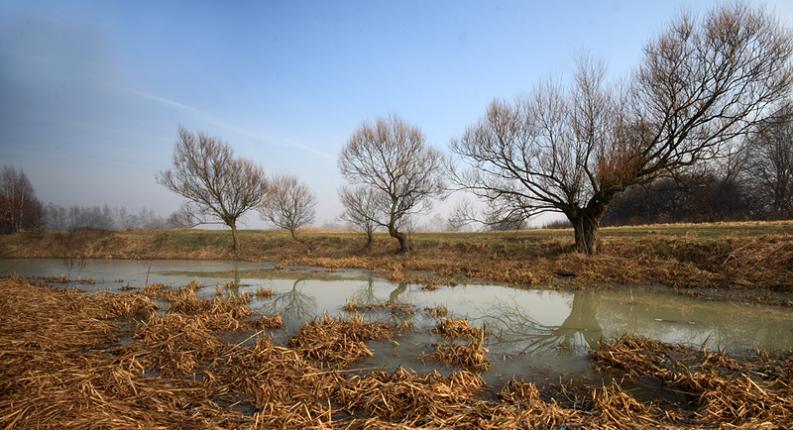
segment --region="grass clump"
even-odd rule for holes
[[[449,312],[446,306],[440,305],[438,306],[425,308],[425,311],[431,316],[436,318],[443,317],[447,316]]]
[[[373,355],[371,350],[364,342],[371,340],[392,338],[395,328],[386,324],[366,322],[359,314],[348,320],[331,318],[326,312],[320,320],[311,322],[302,326],[296,335],[289,340],[288,344],[302,353],[306,358],[317,361],[323,366],[332,366],[345,367],[354,362]]]
[[[272,289],[266,288],[259,288],[254,292],[255,297],[260,298],[269,298],[273,296],[273,292]]]
[[[474,327],[469,320],[463,319],[457,319],[449,317],[441,319],[433,332],[437,333],[446,338],[465,338],[476,339],[484,336],[484,329]],[[439,311],[436,307],[435,312],[438,313]]]
[[[413,315],[415,312],[413,305],[401,303],[383,303],[361,304],[353,302],[346,302],[342,309],[346,312],[351,313],[362,313],[378,311],[388,311],[395,315]]]
[[[487,357],[487,350],[482,339],[478,339],[465,343],[448,342],[437,344],[433,353],[422,357],[424,359],[430,359],[450,365],[456,366],[479,372],[487,371],[493,363]]]
[[[264,329],[277,329],[282,327],[284,323],[282,318],[279,314],[271,316],[262,316],[256,320],[254,324],[257,328]]]

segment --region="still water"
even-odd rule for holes
[[[276,342],[284,342],[300,325],[323,314],[346,315],[342,308],[347,301],[359,304],[395,303],[412,304],[418,311],[413,315],[394,315],[387,311],[367,314],[367,319],[396,322],[413,318],[414,330],[398,337],[392,342],[371,342],[375,356],[355,365],[363,369],[392,369],[400,365],[422,372],[434,369],[450,371],[437,363],[419,360],[422,354],[429,353],[440,339],[430,332],[437,322],[423,310],[430,307],[445,306],[454,317],[471,319],[478,326],[485,325],[489,335],[486,342],[494,366],[484,376],[490,383],[499,384],[515,376],[540,382],[552,382],[572,378],[602,382],[603,376],[594,372],[586,351],[601,339],[614,339],[626,334],[640,335],[664,341],[742,354],[754,349],[784,351],[793,350],[793,309],[772,306],[700,300],[653,288],[622,288],[581,291],[559,291],[536,289],[520,289],[498,285],[476,285],[444,287],[429,292],[418,285],[390,282],[361,271],[328,272],[317,268],[296,267],[283,271],[275,271],[272,264],[222,261],[139,261],[32,259],[0,259],[0,274],[16,273],[27,276],[66,276],[71,279],[93,279],[93,284],[77,283],[65,285],[88,291],[117,291],[124,285],[141,287],[148,283],[164,283],[179,288],[196,279],[203,287],[198,294],[212,298],[216,287],[235,280],[241,293],[253,293],[260,288],[271,288],[275,294],[269,298],[253,298],[251,307],[263,314],[281,313],[286,328],[269,332]]]

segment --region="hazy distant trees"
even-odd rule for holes
[[[341,154],[338,162],[341,172],[351,184],[373,190],[375,197],[377,215],[372,221],[386,229],[391,236],[399,241],[400,251],[406,251],[411,248],[407,237],[402,229],[402,225],[409,215],[428,209],[431,205],[430,198],[437,195],[443,191],[444,185],[441,169],[443,162],[442,154],[426,144],[424,135],[419,128],[409,124],[394,115],[387,118],[379,118],[373,123],[363,123],[351,136]]]
[[[261,204],[258,209],[262,218],[279,228],[289,231],[292,238],[297,240],[296,230],[312,223],[315,218],[316,198],[309,188],[295,177],[286,175],[276,177],[270,181],[268,194]]]
[[[714,222],[718,221],[755,219],[764,216],[763,212],[758,212],[750,189],[745,183],[710,173],[693,177],[681,176],[676,179],[668,178],[661,178],[647,185],[636,185],[629,187],[612,201],[607,210],[602,221],[603,225],[626,225],[687,222]]]
[[[44,207],[44,227],[48,230],[79,230],[83,229],[98,230],[160,229],[177,227],[158,215],[152,209],[142,208],[137,214],[129,213],[125,207],[93,206],[75,206],[65,207],[50,203]]]
[[[793,217],[793,104],[788,104],[778,115],[760,124],[756,133],[749,138],[747,144],[747,180],[751,186],[753,196],[770,217]]]
[[[174,147],[173,162],[173,169],[161,173],[158,177],[158,182],[188,200],[178,219],[182,220],[189,219],[195,224],[223,224],[230,227],[233,241],[233,250],[239,251],[239,241],[237,233],[237,222],[242,215],[260,205],[268,190],[267,182],[263,169],[251,161],[235,156],[231,147],[215,138],[202,134],[194,134],[183,128],[179,129],[179,139]]]
[[[40,229],[43,221],[43,206],[35,196],[35,192],[25,173],[11,166],[5,166],[0,173],[0,233],[5,234]]]
[[[527,217],[550,211],[564,213],[573,225],[577,251],[595,253],[598,246],[598,228],[608,205],[621,192],[631,185],[649,183],[658,178],[677,174],[716,155],[726,142],[745,134],[777,109],[777,105],[790,89],[793,72],[791,68],[793,45],[790,33],[767,14],[741,5],[734,5],[713,10],[698,20],[684,14],[644,48],[644,57],[636,73],[623,89],[606,84],[604,68],[587,60],[580,61],[573,83],[566,85],[551,83],[538,86],[529,97],[513,103],[494,101],[483,118],[452,143],[452,149],[471,169],[453,170],[454,182],[490,202],[490,215]]]
[[[373,234],[381,224],[378,220],[380,219],[380,212],[379,208],[386,207],[385,200],[386,194],[374,188],[365,186],[345,186],[339,192],[339,196],[344,208],[341,219],[348,222],[366,234],[367,241],[366,248],[370,248],[373,241]]]

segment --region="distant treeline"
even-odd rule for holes
[[[45,206],[39,201],[27,176],[22,170],[18,170],[12,166],[5,166],[0,173],[0,234],[7,234],[25,231],[92,229],[99,230],[144,229],[162,229],[180,226],[173,217],[166,219],[158,215],[151,209],[143,208],[136,213],[129,213],[125,207],[93,206],[74,206],[66,207],[50,203]]]
[[[21,231],[41,229],[44,209],[40,201],[36,198],[32,185],[23,171],[17,171],[14,167],[6,166],[0,173],[0,234],[7,234]]]
[[[142,229],[161,229],[173,227],[173,225],[150,209],[143,208],[137,213],[129,213],[125,207],[93,206],[75,206],[65,207],[49,203],[44,209],[44,228],[48,230],[75,230],[84,229],[107,230]]]
[[[666,223],[735,221],[754,220],[790,219],[793,215],[790,211],[776,209],[760,198],[758,189],[745,179],[720,177],[712,172],[694,177],[672,178],[661,178],[647,185],[635,185],[628,188],[615,199],[607,209],[602,222],[603,226],[640,225]],[[545,228],[568,228],[571,224],[566,220],[557,220],[544,225]]]
[[[662,223],[789,219],[793,218],[793,132],[789,132],[786,141],[779,142],[771,149],[768,142],[756,141],[736,154],[722,166],[703,173],[683,175],[673,178],[660,178],[646,185],[635,185],[627,188],[609,206],[604,216],[603,225],[628,225]],[[785,127],[793,131],[789,122]]]

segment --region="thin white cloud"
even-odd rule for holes
[[[205,120],[217,126],[237,134],[251,139],[259,143],[299,149],[304,151],[327,159],[332,161],[336,159],[334,156],[301,143],[289,140],[282,143],[273,142],[263,137],[255,132],[228,122],[209,112],[187,105],[183,103],[130,88],[122,87],[116,87],[120,90],[174,109],[185,111],[200,116]]]

